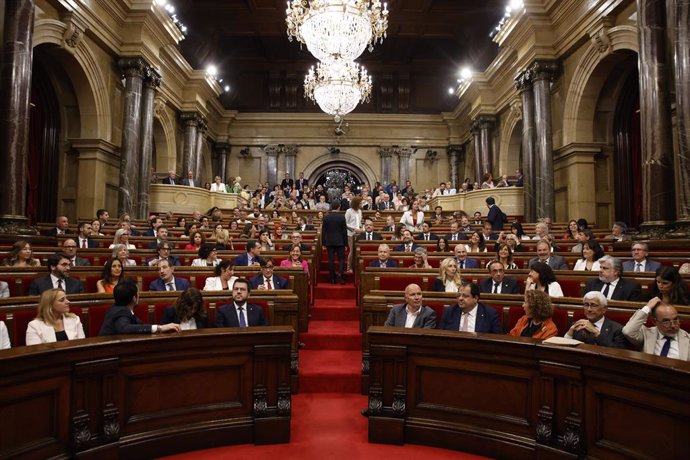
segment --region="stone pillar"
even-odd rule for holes
[[[463,179],[460,176],[460,160],[463,155],[464,157],[464,146],[460,145],[449,145],[447,149],[448,155],[451,187],[459,191],[460,185]]]
[[[551,107],[551,84],[558,70],[558,63],[551,61],[535,61],[530,68],[530,73],[533,77],[534,106],[535,144],[537,180],[536,184],[537,194],[537,204],[536,208],[537,218],[550,217],[555,219],[555,209],[554,186],[552,122]]]
[[[118,198],[118,214],[127,213],[137,215],[138,209],[136,205],[139,187],[139,170],[141,151],[141,105],[143,81],[145,72],[148,67],[147,63],[140,57],[125,57],[118,60],[118,66],[124,75],[125,81],[123,117],[123,129],[121,149],[120,174]]]
[[[536,165],[535,142],[536,133],[534,114],[534,96],[530,72],[526,70],[520,73],[516,78],[516,87],[521,97],[523,130],[522,133],[522,160],[521,169],[523,170],[524,178],[523,192],[524,198],[524,218],[525,222],[536,222],[537,218],[536,207]]]
[[[297,155],[299,148],[295,145],[288,145],[283,147],[282,151],[285,154],[286,168],[285,172],[290,174],[290,177],[294,180],[296,179],[295,168],[296,155]]]
[[[202,153],[203,143],[205,136],[207,128],[207,124],[206,120],[202,119],[198,122],[197,131],[194,153],[195,161],[193,170],[195,177],[201,177]],[[213,177],[210,178],[212,182]]]
[[[4,178],[4,183],[0,190],[0,231],[11,233],[26,232],[35,233],[27,226],[26,211],[26,199],[28,156],[28,143],[30,108],[30,97],[32,66],[32,46],[35,4],[33,0],[17,0],[5,3],[3,27],[3,44],[0,74],[0,165]]]
[[[278,161],[279,147],[276,145],[268,145],[264,147],[264,152],[266,156],[267,176],[267,180],[271,188],[277,184],[277,171]]]
[[[482,178],[485,173],[491,173],[493,176],[492,134],[492,130],[496,123],[496,119],[494,116],[484,115],[478,118],[480,133],[480,138],[482,162]]]
[[[399,180],[398,184],[400,189],[405,186],[407,180],[409,180],[409,171],[410,167],[409,164],[413,149],[405,147],[398,150],[399,162],[399,172],[398,176]]]
[[[381,184],[386,185],[390,183],[391,177],[391,163],[393,152],[393,147],[384,147],[380,146],[378,149],[378,153],[381,158]]]
[[[679,163],[680,168],[678,196],[680,200],[679,207],[679,218],[686,228],[690,227],[690,89],[690,0],[672,0],[675,4],[674,14],[675,34],[673,38],[675,75],[677,131]]]
[[[230,154],[231,147],[230,144],[223,142],[219,142],[214,144],[214,152],[217,159],[218,169],[223,183],[227,183],[227,172],[228,158]]]
[[[160,85],[161,79],[160,75],[153,68],[148,68],[146,74],[144,81],[142,106],[141,111],[141,162],[139,170],[139,185],[138,202],[136,218],[141,219],[147,219],[149,210],[149,190],[152,172],[151,170],[153,151],[153,131],[154,109],[154,101],[157,89]]]
[[[184,112],[180,114],[180,121],[184,124],[183,145],[182,161],[183,165],[183,175],[186,177],[187,172],[191,170],[195,176],[195,181],[199,181],[202,186],[206,181],[198,177],[196,170],[196,158],[195,154],[196,150],[197,131],[201,118],[197,112]]]
[[[473,138],[475,167],[474,168],[475,181],[481,185],[482,179],[482,154],[481,149],[480,130],[478,125],[475,120],[473,124],[471,132]]]

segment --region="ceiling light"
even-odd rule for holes
[[[224,89],[225,92],[230,92],[230,87],[229,85],[225,85],[223,89]]]
[[[453,95],[455,93],[455,89],[451,87],[448,88],[448,93],[449,95]]]
[[[351,112],[361,102],[369,101],[372,87],[372,81],[366,70],[358,64],[352,62],[338,61],[334,61],[327,63],[318,63],[316,68],[312,67],[304,81],[305,96],[318,104],[324,112],[334,116],[336,122],[341,121],[343,116]]]
[[[461,78],[465,80],[467,80],[471,78],[472,76],[472,72],[470,68],[466,67],[465,67],[461,69],[460,74]]]
[[[212,65],[209,65],[206,69],[207,74],[210,76],[215,78],[217,74],[217,70],[216,66]]]

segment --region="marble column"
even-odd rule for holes
[[[555,211],[553,153],[551,101],[551,84],[559,68],[557,63],[552,61],[535,61],[530,68],[530,73],[533,77],[534,107],[535,141],[536,167],[537,173],[536,177],[537,201],[536,210],[538,218],[548,217],[555,218]]]
[[[482,179],[482,154],[481,149],[480,130],[478,125],[475,120],[473,124],[471,131],[473,139],[474,151],[474,176],[475,174],[474,180],[481,185]]]
[[[118,214],[128,213],[134,216],[138,211],[136,204],[138,198],[139,182],[139,170],[141,150],[141,109],[143,81],[145,72],[148,67],[147,63],[140,57],[127,57],[118,59],[118,65],[125,78],[123,119],[118,202]]]
[[[195,161],[193,170],[195,177],[201,177],[202,154],[203,144],[205,137],[207,129],[207,124],[206,120],[202,119],[198,122],[197,131],[195,146],[194,151],[195,151],[194,155]],[[212,181],[213,177],[208,178]]]
[[[412,153],[413,152],[411,148],[402,148],[397,151],[399,158],[399,175],[398,173],[399,182],[398,183],[400,188],[404,187],[408,179],[409,181],[409,172],[410,166],[409,164]]]
[[[678,218],[683,221],[686,229],[690,223],[690,89],[690,0],[671,0],[676,5],[673,12],[675,28],[675,34],[673,38],[675,75],[677,131],[679,163],[680,168],[678,196],[680,200]]]
[[[536,207],[536,173],[535,132],[536,132],[534,114],[534,96],[530,72],[526,70],[520,73],[516,78],[516,87],[521,96],[522,106],[522,162],[521,166],[524,176],[523,194],[524,200],[524,218],[525,222],[536,222],[537,218]]]
[[[264,152],[266,156],[267,180],[271,188],[278,183],[277,180],[277,172],[278,162],[279,146],[275,145],[268,145],[264,147]]]
[[[144,79],[142,104],[141,111],[142,122],[141,129],[141,161],[139,171],[139,187],[137,211],[136,218],[141,219],[147,219],[149,210],[149,190],[151,182],[152,172],[153,140],[154,101],[157,90],[161,82],[161,76],[153,68],[148,68]]]
[[[675,219],[675,193],[673,167],[673,155],[667,73],[666,34],[666,15],[665,0],[637,0],[637,9],[640,50],[639,57],[640,103],[642,170],[642,208],[643,226],[653,233],[659,231]],[[687,87],[681,91],[688,91]]]
[[[386,185],[390,183],[391,177],[391,164],[393,152],[393,147],[378,147],[378,153],[381,159],[381,184]]]
[[[492,130],[496,123],[496,119],[494,116],[486,115],[481,115],[477,120],[480,133],[481,165],[482,166],[480,179],[480,183],[482,182],[484,174],[489,173],[493,174],[492,147]]]
[[[294,145],[288,145],[284,146],[282,150],[285,155],[286,167],[285,172],[290,174],[290,176],[293,180],[296,179],[295,168],[296,156],[299,150],[298,146]]]
[[[26,213],[26,198],[28,159],[28,143],[30,108],[30,97],[32,66],[32,46],[35,4],[33,0],[16,0],[5,4],[3,31],[2,65],[0,72],[0,168],[3,172],[4,183],[0,190],[0,231],[9,233],[28,232]]]
[[[227,179],[228,175],[227,172],[228,158],[230,154],[231,147],[230,144],[223,142],[218,142],[214,144],[214,152],[217,159],[218,170],[221,177],[223,183],[227,183]]]
[[[447,149],[448,154],[451,188],[459,189],[462,178],[460,178],[459,167],[461,158],[464,154],[464,147],[461,145],[449,145]]]
[[[196,170],[196,144],[198,127],[201,121],[200,115],[196,112],[184,112],[180,114],[180,121],[184,124],[183,143],[183,149],[182,156],[183,170],[182,172],[185,178],[187,173],[190,169],[193,172],[195,180],[199,182],[202,185],[209,180],[198,177]]]

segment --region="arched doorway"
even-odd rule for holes
[[[337,179],[342,179],[343,184],[349,185],[355,193],[359,192],[365,186],[371,187],[366,174],[358,167],[348,162],[340,160],[334,160],[322,164],[313,171],[309,176],[314,187],[321,185],[327,188],[326,185],[329,180],[333,181]]]

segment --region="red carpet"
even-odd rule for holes
[[[300,394],[292,396],[291,443],[266,446],[242,445],[198,451],[167,457],[171,459],[298,459],[302,460],[321,459],[374,459],[380,460],[459,459],[478,459],[485,458],[458,452],[415,445],[395,446],[368,443],[368,420],[359,413],[367,404],[367,397],[360,395],[361,359],[362,338],[359,329],[359,314],[355,302],[355,290],[352,275],[347,275],[348,285],[333,285],[327,282],[328,274],[322,266],[308,333],[300,334],[300,339],[306,346],[300,350]]]

